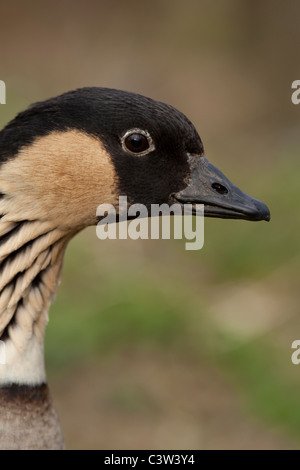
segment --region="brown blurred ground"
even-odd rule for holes
[[[68,448],[101,449],[172,449],[287,449],[292,448],[292,443],[280,436],[279,430],[273,429],[265,430],[254,418],[250,418],[242,411],[238,395],[211,365],[192,361],[170,354],[165,355],[141,350],[129,350],[120,357],[112,357],[108,360],[95,363],[74,372],[68,372],[62,380],[52,385]]]

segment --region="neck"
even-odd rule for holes
[[[13,385],[0,388],[0,449],[11,450],[43,450],[64,449],[64,444],[62,435],[56,412],[51,399],[47,385],[44,384],[39,386]]]
[[[66,233],[50,226],[47,222],[34,221],[12,222],[1,219],[0,227],[0,338],[5,344],[6,365],[0,365],[0,385],[18,384],[23,385],[38,385],[45,382],[44,359],[43,349],[45,328],[48,320],[48,310],[52,299],[56,291],[60,275],[65,247],[69,238]]]
[[[46,222],[34,221],[9,221],[5,216],[0,219],[0,331],[1,349],[5,357],[5,364],[0,364],[0,448],[36,448],[45,438],[53,448],[60,448],[63,444],[57,418],[47,389],[44,362],[44,335],[50,304],[56,291],[61,272],[64,250],[71,236],[69,232],[59,230]]]

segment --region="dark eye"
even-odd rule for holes
[[[130,135],[125,139],[125,145],[127,149],[134,153],[144,152],[146,150],[150,147],[148,140],[146,136],[141,134],[134,133]]]
[[[151,137],[148,131],[139,129],[131,129],[124,134],[122,138],[122,144],[123,150],[129,153],[137,155],[145,155],[152,151],[155,148]]]

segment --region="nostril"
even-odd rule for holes
[[[228,193],[228,189],[224,186],[218,183],[214,183],[211,185],[213,189],[217,191],[218,193],[222,194],[226,194]]]

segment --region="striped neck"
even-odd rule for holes
[[[48,310],[56,290],[60,276],[65,248],[70,238],[70,233],[51,226],[49,222],[33,221],[10,221],[6,215],[0,219],[0,339],[5,345],[6,365],[0,365],[0,386],[6,386],[11,384],[28,385],[39,385],[45,382],[44,355],[44,333],[48,318]]]

